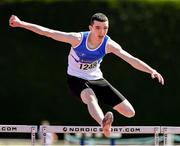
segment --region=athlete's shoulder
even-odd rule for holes
[[[106,50],[107,53],[111,53],[115,50],[121,50],[122,49],[120,45],[115,41],[110,38],[109,38],[107,42],[107,43],[106,47],[107,45]]]
[[[82,37],[84,37],[84,38],[88,36],[90,32],[91,31],[84,31],[80,32]]]
[[[110,38],[107,40],[107,45],[108,49],[110,47],[116,46],[114,45],[117,44],[115,41]]]
[[[89,31],[80,31],[82,32],[77,32],[74,34],[76,38],[80,41],[89,34]]]
[[[74,42],[71,44],[73,48],[77,46],[79,44],[80,44],[81,41],[83,37],[81,32],[72,32],[71,35],[74,39]]]
[[[77,42],[74,46],[73,44],[72,46],[74,49],[78,47],[83,41],[84,40],[85,41],[89,33],[89,31],[80,31],[82,32],[78,32],[75,34],[77,39],[78,39],[78,44]]]
[[[81,32],[71,32],[70,34],[74,37],[76,38],[74,39],[81,40],[82,34],[81,36]]]

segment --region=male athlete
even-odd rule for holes
[[[51,29],[38,25],[22,21],[16,16],[12,15],[9,21],[10,26],[15,27],[20,27],[34,32],[40,35],[46,36],[58,41],[68,43],[72,46],[68,57],[68,61],[67,78],[69,87],[73,94],[81,98],[82,102],[86,104],[89,112],[92,117],[102,126],[104,135],[107,137],[110,135],[112,122],[113,122],[113,116],[112,112],[107,112],[104,116],[104,114],[98,103],[99,102],[105,103],[121,114],[129,118],[135,115],[134,109],[127,99],[118,91],[104,78],[102,73],[100,69],[100,65],[104,56],[109,53],[113,53],[128,63],[136,69],[146,73],[150,74],[153,79],[157,78],[159,82],[163,85],[164,81],[163,77],[154,69],[142,61],[135,57],[131,55],[127,52],[121,48],[121,46],[110,38],[107,34],[109,26],[109,22],[107,17],[101,13],[95,13],[91,18],[89,27],[89,31],[81,32],[67,32],[59,31]]]

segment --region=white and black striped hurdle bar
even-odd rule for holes
[[[45,126],[41,125],[40,128],[40,129],[43,134],[43,145],[46,145],[46,133],[102,133],[102,128],[99,126]],[[130,134],[154,134],[154,145],[159,145],[159,135],[161,132],[161,127],[159,126],[114,126],[111,128],[111,132],[113,133]]]
[[[35,136],[37,132],[37,126],[31,125],[0,125],[0,133],[31,133],[31,142],[32,146],[36,145],[35,144],[35,140],[36,138]]]

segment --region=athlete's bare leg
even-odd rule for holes
[[[91,88],[88,88],[84,89],[81,93],[81,98],[83,102],[87,105],[88,109],[89,112],[92,117],[101,125],[102,123],[102,121],[104,117],[103,111],[102,110],[98,104],[98,102],[95,94]]]
[[[125,100],[113,107],[113,109],[114,109],[120,113],[121,114],[125,116],[126,117],[130,118],[134,116],[135,114],[135,110],[134,109],[127,99],[125,99]]]
[[[98,102],[95,94],[92,89],[88,88],[86,89],[84,89],[81,93],[81,98],[83,102],[87,105],[88,109],[88,110],[90,114],[99,124],[100,125],[102,126],[104,135],[107,137],[110,135],[112,122],[113,122],[113,114],[111,112],[107,112],[105,115],[105,117],[102,110],[98,104]]]

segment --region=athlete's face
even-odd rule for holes
[[[95,19],[94,23],[89,26],[89,28],[94,37],[96,37],[98,39],[102,40],[107,33],[108,31],[109,26],[109,22],[107,21],[103,22],[97,21]]]

